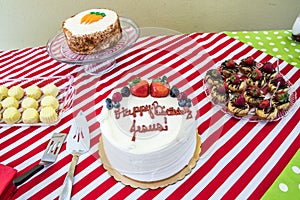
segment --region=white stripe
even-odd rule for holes
[[[6,69],[7,64],[12,62],[16,62],[20,61],[20,57],[21,59],[25,54],[29,54],[29,55],[37,51],[37,49],[29,49],[25,51],[21,53],[19,53],[23,50],[19,50],[6,56],[0,58],[5,58],[3,59],[10,58],[5,61],[0,63],[6,68],[2,68],[2,69]]]
[[[28,68],[24,68],[24,66],[36,59],[37,59],[44,56],[44,54],[39,54],[44,51],[42,50],[37,50],[39,51],[35,51],[28,55],[6,65],[5,70],[6,68],[5,72],[2,73],[1,76],[9,77],[13,77],[17,74],[18,74],[27,69]],[[12,74],[10,73],[14,70],[17,70],[15,69],[20,69],[20,71],[16,73]],[[29,60],[25,61],[27,59],[29,59],[29,57],[34,57]],[[16,64],[19,63],[17,66],[13,67],[12,66]]]
[[[280,146],[273,154],[272,156],[268,161],[260,170],[255,176],[247,185],[244,190],[240,193],[237,199],[243,199],[248,198],[263,180],[280,159],[283,157],[286,152],[288,148],[295,140],[299,134],[300,125],[299,121],[290,134],[289,135]],[[280,122],[281,126],[281,127],[285,124]]]

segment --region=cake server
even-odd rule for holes
[[[74,173],[75,169],[79,156],[89,151],[90,147],[90,138],[87,120],[82,111],[80,111],[73,121],[70,131],[67,137],[66,148],[67,152],[73,155],[69,170],[64,181],[62,191],[59,197],[60,200],[70,199],[71,195]]]
[[[19,186],[30,178],[35,174],[44,168],[44,167],[54,163],[56,160],[59,152],[63,144],[67,134],[61,133],[54,133],[52,136],[42,157],[40,163],[34,166],[29,170],[19,176],[13,180],[13,184],[16,186]]]

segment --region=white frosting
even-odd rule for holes
[[[79,13],[72,17],[65,20],[63,27],[68,29],[73,35],[82,35],[89,34],[106,30],[108,27],[116,22],[118,18],[117,14],[114,11],[106,9],[91,9]],[[98,12],[105,13],[106,16],[104,17],[100,20],[96,22],[94,22],[90,24],[80,23],[83,16],[91,12]]]
[[[168,116],[160,116],[156,115],[154,119],[151,118],[148,112],[143,112],[142,118],[138,112],[136,117],[130,116],[115,119],[115,109],[109,110],[104,105],[100,117],[100,125],[102,133],[103,146],[108,159],[112,167],[123,175],[139,181],[155,181],[167,178],[175,174],[185,167],[193,156],[196,146],[196,131],[195,110],[190,108],[192,111],[192,119],[186,119],[188,114]],[[177,110],[178,102],[176,98],[169,97],[163,98],[154,98],[150,96],[146,98],[139,98],[131,95],[130,97],[124,97],[121,103],[121,108],[125,107],[133,110],[133,106],[138,106],[152,105],[156,100],[160,106],[165,106],[165,109],[172,107]],[[164,129],[166,126],[168,130],[158,131],[151,131],[143,133],[136,132],[136,140],[132,142],[132,134],[129,130],[133,124],[133,119],[136,119],[136,126],[140,125],[144,125],[148,126],[154,124],[160,123]],[[168,119],[165,121],[164,117]],[[179,108],[182,110],[185,108]]]

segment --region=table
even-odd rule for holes
[[[252,122],[245,120],[238,120],[226,115],[211,103],[205,94],[202,80],[205,73],[211,63],[202,57],[204,49],[213,62],[219,62],[229,58],[238,59],[251,55],[258,61],[264,61],[277,62],[276,58],[223,33],[193,33],[173,36],[157,36],[140,38],[132,48],[117,58],[117,67],[107,74],[101,77],[86,75],[80,66],[59,63],[48,56],[45,47],[29,48],[0,52],[0,78],[12,78],[42,76],[52,76],[71,75],[75,77],[76,96],[73,106],[56,126],[36,127],[1,127],[0,132],[0,163],[13,167],[18,170],[19,174],[38,163],[49,140],[54,132],[69,132],[73,113],[83,110],[87,117],[91,136],[91,150],[80,157],[75,173],[75,178],[72,193],[72,199],[201,199],[260,199],[291,159],[300,146],[300,119],[299,98],[297,98],[294,106],[288,115],[279,121],[270,123]],[[100,133],[100,124],[97,120],[97,115],[101,112],[102,106],[101,102],[115,86],[118,79],[134,66],[140,66],[141,71],[146,70],[149,65],[157,65],[160,72],[165,70],[164,66],[170,67],[180,73],[192,86],[195,92],[195,98],[200,115],[197,119],[199,133],[203,142],[201,156],[195,168],[183,180],[164,188],[153,190],[135,189],[115,181],[103,168],[98,155],[98,144]],[[57,199],[72,157],[66,152],[64,144],[55,164],[40,172],[18,188],[14,196],[17,199]],[[291,89],[300,94],[299,84],[300,70],[280,58],[280,70],[290,81],[295,86]]]

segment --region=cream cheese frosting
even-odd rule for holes
[[[91,9],[79,13],[70,18],[66,20],[65,21],[63,27],[69,30],[73,35],[78,36],[97,32],[101,31],[105,31],[108,27],[112,25],[116,22],[118,18],[117,14],[113,11],[108,9]],[[81,19],[87,14],[92,12],[98,12],[103,13],[107,16],[104,17],[100,20],[99,21],[88,24],[82,23],[81,25]]]
[[[185,167],[193,156],[196,146],[196,138],[195,136],[197,127],[195,119],[196,112],[194,108],[178,108],[178,99],[169,97],[163,98],[156,98],[149,96],[145,98],[135,97],[131,96],[122,100],[120,109],[109,110],[104,107],[100,115],[100,125],[103,141],[103,146],[108,159],[112,167],[122,174],[136,180],[149,182],[161,180],[169,177],[175,174]],[[138,111],[136,116],[124,116],[125,111],[124,107],[132,111],[136,108],[142,108],[148,105],[151,111],[146,111],[141,115]],[[176,115],[163,115],[163,110],[167,110],[168,108],[181,109],[184,113]],[[133,134],[136,130],[136,139],[132,142]],[[155,110],[158,111],[155,115]],[[116,116],[120,117],[117,120]]]

